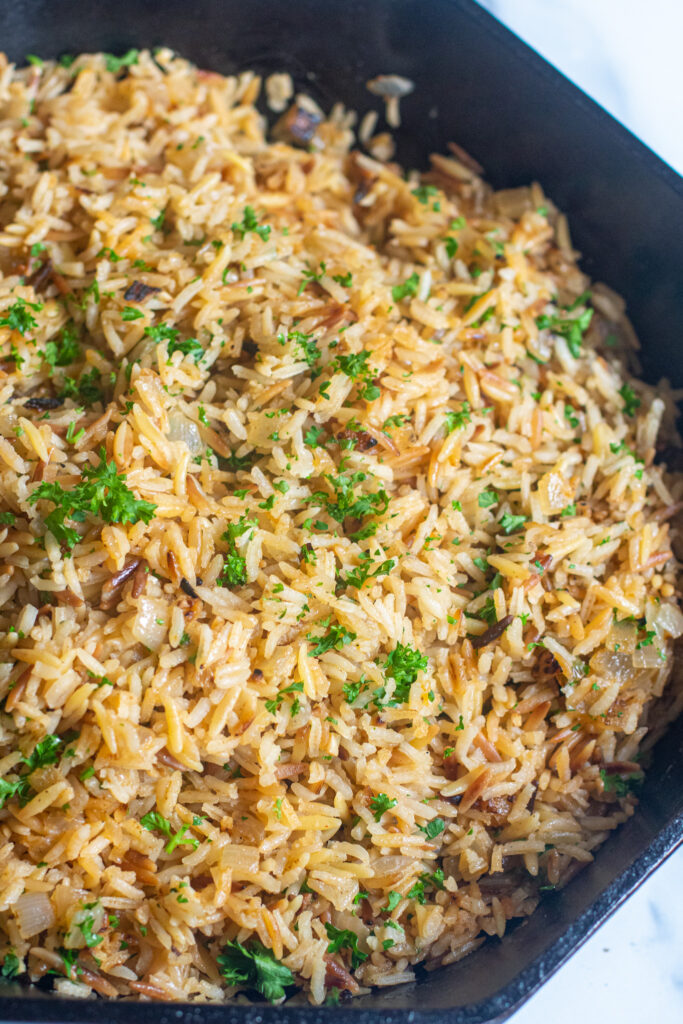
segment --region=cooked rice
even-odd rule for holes
[[[536,906],[539,889],[565,882],[634,809],[639,757],[670,674],[673,639],[683,631],[669,527],[682,487],[653,462],[659,433],[673,438],[669,400],[625,374],[635,343],[621,299],[580,272],[564,220],[538,186],[494,194],[457,146],[422,178],[354,151],[354,117],[338,106],[326,120],[303,98],[277,133],[291,141],[268,142],[255,74],[229,78],[199,70],[165,50],[133,56],[118,72],[103,54],[17,70],[1,58],[0,287],[0,641],[4,655],[0,668],[0,948],[6,971],[35,981],[52,968],[62,994],[223,1001],[240,989],[222,978],[217,959],[227,941],[269,948],[313,999],[412,980],[415,966],[453,962]],[[152,515],[85,512],[62,537],[48,494],[72,491],[108,461]],[[334,928],[356,933],[361,964],[352,970],[349,935],[335,951]],[[292,91],[282,77],[269,86],[276,105]]]

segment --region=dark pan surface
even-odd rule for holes
[[[12,59],[21,60],[28,51],[45,57],[94,49],[120,53],[131,47],[169,45],[204,67],[228,73],[237,70],[290,71],[298,86],[327,106],[338,99],[362,112],[382,104],[365,89],[365,81],[379,73],[400,73],[416,82],[415,92],[403,101],[398,158],[405,163],[424,167],[428,154],[455,139],[485,166],[487,179],[500,188],[538,181],[569,216],[575,243],[584,253],[584,270],[623,293],[643,347],[644,376],[652,382],[664,375],[683,385],[683,180],[592,102],[469,0],[132,0],[6,0],[0,7],[1,45]],[[104,1004],[25,994],[9,984],[0,991],[0,1018],[6,1021],[123,1022],[127,1024],[200,1024],[337,1023],[348,1016],[362,1024],[433,1020],[472,1024],[501,1021],[554,971],[683,839],[683,729],[679,721],[657,746],[637,813],[601,850],[596,860],[562,892],[546,898],[536,913],[500,941],[491,941],[465,961],[421,977],[415,984],[374,993],[338,1009],[291,1002],[280,1008],[258,1005],[209,1006],[139,1003]]]

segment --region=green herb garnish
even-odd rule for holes
[[[448,435],[456,429],[463,429],[467,424],[471,422],[471,409],[469,401],[463,401],[459,410],[452,410],[446,411],[445,416]]]
[[[247,233],[252,232],[258,235],[264,242],[267,241],[271,231],[271,227],[267,225],[259,225],[254,209],[249,205],[244,208],[242,222],[232,222],[232,230],[238,235],[240,239],[243,239]]]
[[[401,284],[393,286],[392,291],[392,297],[395,302],[400,301],[407,297],[416,295],[419,287],[420,281],[417,272],[414,272]]]
[[[591,322],[593,314],[593,310],[589,308],[584,310],[579,316],[574,318],[563,316],[558,313],[550,315],[544,314],[536,318],[536,325],[540,329],[548,328],[555,334],[565,338],[569,351],[574,358],[578,358],[581,354],[581,350],[583,337]],[[588,296],[582,296],[570,306],[565,308],[564,312],[571,311]]]
[[[81,483],[66,491],[58,483],[42,482],[29,497],[29,503],[33,504],[40,500],[50,501],[55,507],[45,518],[45,524],[56,540],[70,551],[81,538],[74,528],[66,525],[67,519],[77,522],[84,522],[88,514],[95,515],[107,523],[135,523],[141,520],[147,524],[154,516],[157,506],[139,498],[126,486],[126,474],[118,474],[115,462],[107,462],[104,448],[100,454],[101,461],[97,466],[85,465],[82,470]]]
[[[138,63],[139,53],[138,49],[129,49],[123,56],[119,57],[107,53],[103,54],[105,61],[105,66],[106,70],[115,74],[119,72],[124,68],[129,67]]]
[[[157,811],[150,811],[141,818],[140,822],[143,828],[149,831],[160,831],[168,840],[164,848],[166,853],[171,853],[177,846],[185,844],[190,845],[195,849],[199,846],[199,840],[190,836],[185,836],[191,825],[183,824],[178,831],[174,833],[170,821],[163,816]]]
[[[236,540],[258,525],[257,520],[251,519],[245,514],[236,522],[230,523],[221,538],[228,543],[228,550],[224,557],[223,567],[216,581],[217,585],[223,587],[232,587],[246,583],[246,560],[236,547]]]
[[[17,298],[15,302],[4,311],[4,315],[0,317],[0,326],[5,326],[13,330],[17,330],[25,338],[28,332],[35,330],[38,326],[35,317],[31,314],[30,310],[37,312],[43,310],[43,303],[32,303],[22,298]]]
[[[417,826],[426,836],[430,840],[432,840],[442,833],[445,828],[445,823],[443,819],[439,817],[437,817],[428,822],[426,826]]]
[[[291,970],[277,960],[273,952],[257,940],[251,940],[248,947],[237,941],[228,941],[217,959],[217,964],[222,975],[229,985],[243,985],[256,991],[271,1002],[276,1002],[285,997],[285,988],[295,982]]]
[[[520,529],[529,517],[522,515],[514,515],[507,512],[503,514],[500,520],[499,525],[506,535],[510,535]]]
[[[331,940],[327,948],[327,953],[334,953],[344,949],[350,950],[351,954],[351,967],[353,971],[368,958],[368,954],[363,952],[358,949],[358,937],[355,932],[347,929],[339,929],[327,922],[325,926],[328,938]]]
[[[353,641],[357,638],[356,634],[340,624],[334,623],[329,626],[326,634],[318,636],[308,633],[306,639],[315,644],[312,650],[308,652],[308,657],[318,657],[332,649],[339,650]]]
[[[624,402],[624,406],[623,411],[629,416],[634,416],[641,404],[641,400],[636,395],[633,389],[628,384],[624,384],[619,390],[619,394]]]

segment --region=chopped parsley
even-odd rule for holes
[[[144,335],[151,338],[155,345],[166,341],[168,357],[178,350],[184,355],[191,355],[197,365],[204,357],[204,350],[200,342],[195,338],[190,338],[179,340],[179,330],[163,322],[159,325],[144,328]]]
[[[452,433],[455,429],[462,430],[467,424],[471,422],[471,409],[469,401],[463,401],[459,410],[450,410],[445,413],[446,425],[448,434]]]
[[[154,516],[156,505],[136,497],[126,484],[126,475],[117,473],[116,463],[106,461],[105,450],[101,449],[100,462],[97,466],[85,465],[82,470],[81,482],[68,491],[55,482],[42,482],[29,497],[29,503],[33,504],[40,500],[50,501],[55,507],[45,516],[45,525],[59,543],[63,544],[70,552],[80,539],[78,532],[66,524],[67,519],[77,522],[84,522],[87,514],[95,515],[107,523],[134,523],[141,521],[148,523]]]
[[[233,449],[229,457],[218,456],[218,463],[221,470],[232,472],[236,472],[250,469],[258,457],[258,453],[254,451],[249,452],[245,455],[239,457]]]
[[[238,521],[229,524],[227,530],[223,533],[222,538],[228,545],[228,550],[224,555],[224,562],[223,567],[216,581],[216,585],[223,587],[232,587],[244,584],[247,580],[246,569],[246,561],[243,555],[237,550],[236,541],[259,524],[255,519],[250,519],[245,513]]]
[[[65,438],[68,443],[76,444],[85,433],[85,428],[80,428],[76,433],[76,425],[75,420],[68,424]]]
[[[472,616],[467,613],[468,617],[475,617],[484,621],[489,625],[494,625],[498,621],[493,597],[489,596],[482,607]]]
[[[564,415],[567,420],[572,428],[572,429],[576,429],[580,426],[580,422],[577,416],[576,416],[574,408],[570,404],[565,404],[564,411]]]
[[[352,971],[356,969],[368,958],[368,954],[358,949],[358,937],[355,932],[348,929],[339,929],[327,922],[325,926],[328,938],[331,940],[327,948],[327,953],[334,953],[344,949],[350,950],[351,956],[351,965]]]
[[[433,185],[428,184],[426,185],[421,185],[411,190],[411,194],[416,197],[419,202],[423,205],[427,205],[430,198],[438,194],[438,189]]]
[[[313,371],[311,378],[315,379],[321,372],[316,365],[322,354],[318,346],[317,341],[313,335],[294,330],[295,331],[288,331],[286,335],[282,334],[278,335],[278,339],[283,344],[287,341],[294,341],[297,346],[299,356]]]
[[[323,448],[325,447],[324,443],[320,443],[319,439],[324,433],[324,428],[313,425],[310,429],[305,432],[303,438],[305,444],[314,449],[318,447]]]
[[[368,361],[372,353],[366,350],[353,354],[336,356],[333,365],[333,370],[343,372],[346,376],[357,384],[359,397],[368,401],[373,401],[380,396],[380,388],[373,382],[377,371],[368,366]]]
[[[636,452],[632,449],[623,441],[611,443],[609,446],[612,453],[617,455],[622,454],[630,455],[636,463],[644,463],[644,460],[638,456]]]
[[[329,627],[326,634],[318,636],[308,633],[306,639],[315,644],[312,650],[308,652],[308,657],[319,656],[331,650],[342,650],[347,645],[357,638],[357,634],[349,630],[345,627],[336,623],[332,623]]]
[[[185,844],[190,845],[195,849],[199,846],[199,839],[185,835],[191,825],[183,824],[178,831],[174,833],[170,821],[163,816],[157,811],[150,811],[141,818],[140,822],[143,828],[149,831],[160,831],[168,840],[164,848],[166,853],[171,853],[177,846]]]
[[[285,696],[294,693],[303,693],[303,682],[298,681],[279,691],[275,699],[265,701],[265,706],[267,711],[272,714],[276,714]],[[292,705],[292,709],[296,705],[298,709],[299,703],[297,699]],[[292,718],[296,712],[292,711]]]
[[[495,490],[483,490],[478,497],[478,504],[480,508],[487,508],[498,503],[499,501],[499,496]]]
[[[0,779],[0,810],[4,807],[6,802],[12,799],[17,798],[22,806],[30,799],[31,794],[31,790],[26,776],[22,776],[13,781],[6,778]]]
[[[306,261],[307,269],[302,272],[302,277],[303,279],[297,291],[297,296],[301,295],[309,283],[320,282],[327,272],[326,262],[320,260],[319,270],[317,271],[312,270],[308,261]]]
[[[94,932],[93,933],[94,919],[93,915],[89,914],[77,926],[80,930],[86,947],[92,948],[100,944],[103,940],[104,936]]]
[[[108,258],[111,262],[115,263],[120,261],[122,257],[121,257],[110,247],[104,247],[100,249],[96,255],[96,258],[99,259],[104,257]]]
[[[72,322],[65,326],[57,337],[46,342],[41,356],[50,367],[50,372],[57,366],[61,367],[70,365],[78,360],[81,354],[81,348],[78,338],[78,334]]]
[[[70,398],[88,408],[98,402],[104,403],[104,393],[101,387],[101,372],[94,366],[90,371],[82,373],[79,379],[68,376],[63,378],[59,395],[60,399]]]
[[[13,330],[17,330],[25,338],[27,333],[36,329],[38,325],[30,310],[37,312],[43,309],[43,303],[32,303],[22,298],[18,298],[13,304],[4,311],[4,315],[0,319],[0,326],[5,326]]]
[[[364,675],[362,675],[360,680],[356,682],[349,682],[344,684],[342,688],[344,697],[349,704],[353,703],[364,690],[366,690],[368,685]]]
[[[420,280],[417,272],[414,272],[401,284],[393,286],[392,291],[392,297],[395,302],[400,301],[407,297],[416,295],[419,287]]]
[[[549,329],[555,334],[564,337],[571,355],[575,358],[580,357],[583,338],[592,320],[593,310],[588,308],[576,317],[561,316],[559,312],[549,315],[544,314],[536,318],[536,324],[539,329]],[[582,304],[589,296],[585,295],[580,297],[571,306],[564,308],[564,312],[572,311],[578,304]]]
[[[503,514],[500,520],[499,525],[506,535],[510,535],[520,529],[529,517],[522,515],[514,515],[507,512]]]
[[[604,769],[600,769],[600,777],[603,783],[604,791],[608,793],[612,793],[619,798],[623,798],[633,791],[638,789],[643,780],[643,775],[640,773],[629,774],[626,778],[616,773],[609,773]]]
[[[271,227],[267,225],[259,225],[254,209],[249,205],[244,208],[242,222],[232,222],[232,230],[238,235],[240,239],[243,239],[247,233],[252,232],[258,235],[264,242],[268,240],[271,231]]]
[[[191,337],[178,341],[173,339],[168,345],[168,352],[169,358],[174,352],[178,351],[187,356],[192,356],[196,365],[201,362],[204,356],[204,348],[196,338]]]
[[[380,793],[370,800],[370,807],[373,813],[374,819],[377,823],[380,821],[384,813],[397,805],[397,799],[390,799],[385,793]]]
[[[12,781],[6,778],[0,779],[0,810],[10,799],[17,798],[21,806],[25,805],[33,795],[28,781],[29,777],[35,770],[46,767],[57,762],[59,749],[63,742],[59,736],[50,734],[39,741],[30,755],[22,757],[22,762],[26,767],[22,775]]]
[[[83,969],[78,963],[78,958],[80,953],[80,949],[68,949],[64,947],[58,947],[57,952],[62,960],[63,966],[63,974],[72,981],[76,975],[82,974]],[[58,973],[57,971],[47,973]]]
[[[451,236],[445,236],[443,239],[445,245],[447,257],[452,260],[455,256],[459,247],[458,241]]]
[[[445,823],[443,819],[439,817],[437,817],[428,822],[426,826],[417,826],[425,835],[429,840],[433,840],[445,830]]]
[[[645,630],[643,637],[636,643],[636,651],[652,645],[654,640],[657,636],[656,630]],[[605,539],[609,541],[609,538]]]
[[[346,587],[351,586],[357,589],[361,589],[366,580],[389,574],[396,564],[396,559],[388,559],[383,561],[378,565],[373,568],[371,561],[371,556],[368,554],[359,556],[364,560],[361,565],[348,572],[345,577],[339,577],[339,581],[340,585]]]
[[[428,657],[409,645],[398,643],[388,656],[385,665],[385,674],[395,681],[394,693],[390,700],[385,700],[385,688],[382,687],[375,691],[374,702],[377,708],[385,707],[395,707],[408,701],[412,685],[417,679],[418,671],[424,671],[428,666]]]
[[[163,227],[166,215],[166,210],[162,209],[155,218],[150,218],[150,222],[156,231],[161,231]]]
[[[361,519],[373,514],[380,515],[386,512],[389,505],[389,498],[386,492],[382,489],[375,493],[358,495],[353,488],[366,479],[366,474],[360,471],[349,476],[342,474],[335,477],[330,474],[325,474],[325,478],[331,485],[335,493],[335,501],[322,491],[314,492],[308,500],[312,503],[321,504],[329,516],[342,525],[347,518]],[[360,539],[359,531],[351,539]]]
[[[11,979],[18,976],[20,972],[20,961],[16,954],[10,951],[6,953],[3,961],[2,968],[0,968],[0,976],[5,979]]]
[[[25,774],[29,775],[37,769],[46,767],[57,762],[58,758],[58,753],[63,741],[59,736],[52,734],[46,736],[37,744],[29,757],[23,757],[22,762],[27,766]]]
[[[106,70],[115,74],[119,72],[124,68],[129,67],[138,63],[139,53],[138,49],[129,49],[123,56],[119,57],[107,53],[103,54],[105,61]]]
[[[641,400],[636,395],[633,389],[628,384],[624,384],[619,390],[619,394],[624,402],[623,411],[629,416],[634,416],[641,404]]]
[[[132,307],[126,307],[122,310],[121,317],[122,321],[129,322],[144,318],[144,313],[142,310]]]
[[[432,874],[422,873],[407,894],[407,898],[415,900],[423,906],[426,902],[425,886],[430,885],[437,889],[444,890],[444,874],[443,870],[439,868]]]
[[[387,905],[383,908],[383,912],[389,913],[393,912],[404,897],[401,893],[394,890],[391,890],[388,895],[388,900]]]
[[[285,997],[285,988],[295,982],[291,970],[276,959],[274,953],[257,940],[251,940],[248,946],[236,941],[228,941],[217,959],[219,969],[223,977],[229,985],[243,985],[256,991],[270,1002],[276,1002]]]

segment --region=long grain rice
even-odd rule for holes
[[[255,104],[261,83],[253,73],[225,79],[163,51],[138,54],[118,69],[102,54],[19,69],[0,58],[0,647],[0,937],[5,970],[35,981],[52,968],[61,994],[221,1001],[242,987],[222,977],[216,957],[230,940],[253,952],[261,942],[318,1004],[331,994],[412,981],[415,966],[452,963],[535,907],[542,887],[562,885],[633,810],[642,749],[679,704],[670,680],[674,639],[682,632],[671,522],[682,498],[681,482],[655,460],[657,446],[676,440],[667,386],[657,392],[629,377],[636,342],[619,298],[581,273],[565,221],[538,186],[493,193],[457,146],[421,177],[389,164],[393,145],[366,115],[359,134],[375,158],[354,148],[353,117],[339,105],[326,120],[313,102],[299,96],[272,143]],[[73,551],[50,528],[56,493],[73,491],[104,459],[135,496],[155,506],[150,519],[91,510],[76,521]],[[280,111],[294,92],[287,75],[267,82],[270,107]],[[22,929],[27,898],[36,918]]]

